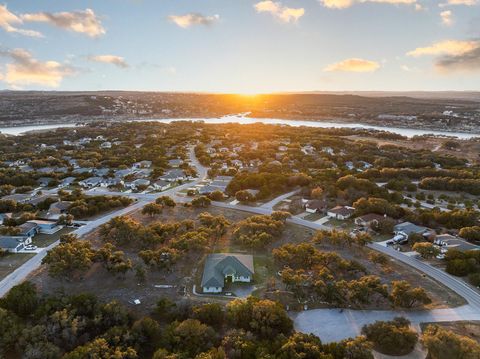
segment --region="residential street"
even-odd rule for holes
[[[324,342],[335,341],[358,335],[362,326],[377,320],[389,320],[397,316],[404,316],[411,320],[415,326],[423,322],[456,321],[461,320],[480,320],[480,293],[458,279],[415,258],[373,242],[369,247],[404,263],[418,270],[446,286],[464,298],[469,304],[456,308],[416,311],[373,311],[325,309],[310,310],[298,313],[292,313],[296,330],[317,334]],[[146,204],[153,201],[158,197],[166,195],[174,198],[179,202],[185,202],[187,198],[178,196],[177,192],[195,185],[205,178],[208,169],[204,167],[196,160],[192,147],[190,153],[190,160],[197,169],[199,177],[193,181],[160,193],[150,194],[126,194],[138,200],[128,207],[110,213],[85,225],[75,231],[78,236],[82,236],[97,228],[114,217],[124,215],[141,208]],[[60,243],[57,241],[36,255],[1,281],[0,286],[0,296],[5,295],[9,289],[25,280],[30,273],[39,268],[46,252]],[[255,207],[239,204],[235,205],[223,202],[212,202],[213,206],[260,214],[270,214],[276,204],[296,193],[295,191],[282,195],[259,207]],[[310,228],[315,230],[328,229],[326,226],[294,216],[286,220],[290,223]]]

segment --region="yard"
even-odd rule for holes
[[[9,253],[4,256],[0,257],[0,279],[2,279],[19,267],[35,255],[34,253]]]
[[[36,235],[33,239],[33,243],[31,244],[35,245],[40,248],[48,247],[51,244],[59,240],[62,235],[65,234],[69,233],[75,230],[74,228],[64,227],[64,228],[57,232],[53,234],[40,234]]]

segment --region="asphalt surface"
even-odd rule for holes
[[[309,310],[298,313],[292,313],[296,330],[303,332],[316,334],[325,342],[336,341],[358,335],[363,325],[371,323],[377,320],[390,320],[397,316],[403,316],[409,319],[416,326],[423,322],[432,322],[470,320],[480,320],[480,293],[460,280],[440,270],[429,265],[414,257],[408,256],[391,248],[372,243],[368,247],[385,254],[414,268],[434,279],[464,298],[469,304],[460,307],[444,309],[412,311],[390,310],[392,311],[323,309]],[[154,201],[157,197],[167,195],[172,197],[179,202],[185,202],[187,198],[176,195],[178,191],[195,185],[205,178],[208,169],[202,166],[196,159],[192,148],[190,148],[190,159],[193,165],[197,168],[198,176],[196,180],[160,193],[152,194],[129,194],[130,198],[134,198],[138,201],[128,207],[113,212],[91,222],[75,231],[77,235],[82,236],[97,228],[114,217],[124,215],[141,208],[148,203]],[[30,273],[39,268],[48,250],[53,248],[60,242],[55,242],[33,257],[5,278],[0,283],[0,297],[6,294],[10,288],[22,282]],[[274,206],[297,192],[296,191],[282,195],[258,207],[247,206],[239,204],[235,205],[222,202],[212,202],[213,206],[260,214],[271,214]],[[329,227],[296,217],[290,217],[287,222],[317,230],[329,229]]]

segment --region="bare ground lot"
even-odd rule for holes
[[[225,302],[229,299],[193,296],[192,291],[193,284],[199,284],[203,268],[205,253],[192,253],[178,262],[171,271],[163,271],[144,267],[143,262],[137,255],[139,248],[121,247],[127,256],[137,265],[143,266],[146,270],[146,283],[139,283],[132,270],[124,277],[118,278],[107,272],[100,264],[95,264],[81,280],[71,281],[50,278],[44,266],[29,278],[45,293],[56,293],[61,292],[71,294],[86,292],[94,293],[103,301],[116,300],[131,307],[134,312],[144,314],[150,312],[160,298],[167,297],[175,301],[186,299],[197,301],[215,301]],[[272,249],[287,243],[297,243],[309,240],[315,232],[309,228],[288,224],[280,238],[265,250],[249,252],[231,242],[231,230],[212,247],[211,252],[248,252],[254,255],[256,273],[254,294],[280,300],[292,309],[300,305],[285,289],[277,273],[279,269],[274,265],[271,255]],[[336,248],[320,245],[319,249],[335,251],[347,259],[354,259],[362,263],[370,274],[378,275],[386,282],[399,279],[406,279],[414,285],[423,287],[428,291],[433,301],[431,307],[457,306],[463,304],[463,300],[438,283],[428,278],[423,277],[420,273],[405,265],[391,260],[388,271],[368,260],[368,249],[353,252],[348,248]],[[135,219],[145,224],[157,221],[180,221],[184,219],[194,219],[202,212],[207,211],[215,215],[223,215],[233,223],[252,215],[245,212],[215,208],[202,209],[186,208],[178,204],[174,209],[166,209],[162,215],[151,218],[143,215],[138,211],[130,215]],[[99,247],[103,244],[98,235],[98,230],[89,234],[85,239],[92,241],[94,247]],[[374,308],[389,308],[388,303],[381,303]],[[135,306],[130,303],[135,299],[140,299],[141,305]],[[172,288],[161,288],[157,285],[172,285]],[[321,307],[319,303],[309,307]]]

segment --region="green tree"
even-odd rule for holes
[[[163,206],[159,204],[155,203],[147,203],[142,209],[142,214],[151,216],[152,217],[153,217],[162,213],[163,209]]]
[[[433,258],[440,254],[440,252],[439,248],[433,245],[432,243],[428,242],[418,242],[420,243],[415,243],[412,248],[415,251],[419,253],[422,258],[427,259]]]
[[[400,307],[411,308],[417,305],[423,304],[423,305],[431,303],[431,300],[424,289],[420,287],[414,288],[406,281],[392,281],[392,289],[390,297],[394,305]]]
[[[14,313],[20,317],[25,318],[32,316],[35,312],[40,301],[37,293],[37,289],[33,283],[27,281],[13,287],[5,296],[6,297],[0,299],[0,307],[8,310]]]
[[[461,336],[454,333],[439,326],[433,325],[429,325],[425,330],[421,338],[421,341],[428,351],[428,357],[432,359],[475,359],[480,358],[480,345],[473,339],[465,336]]]

